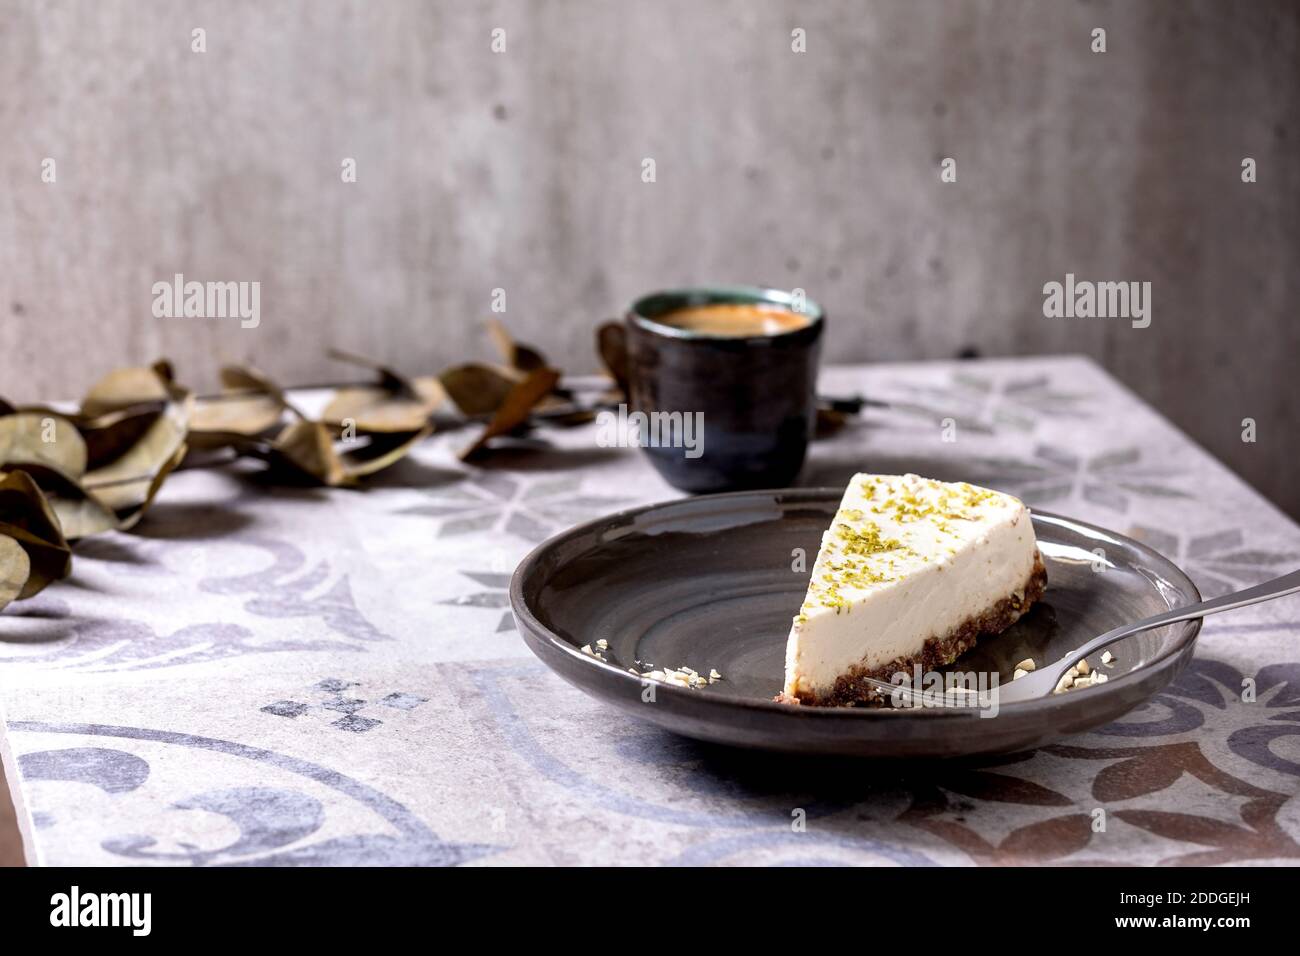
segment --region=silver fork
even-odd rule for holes
[[[995,692],[998,706],[1046,696],[1054,692],[1064,675],[1082,660],[1116,642],[1137,633],[1175,623],[1270,600],[1300,591],[1300,569],[1270,581],[1207,601],[1169,610],[1137,622],[1119,626],[1096,637],[1050,664],[1040,667],[1020,679],[1000,685]],[[976,695],[971,691],[941,694],[936,691],[917,690],[876,681],[868,681],[888,698],[891,694],[899,702],[907,705],[975,707]],[[1077,692],[1087,693],[1087,687]]]

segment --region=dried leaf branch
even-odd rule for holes
[[[330,357],[373,371],[375,383],[336,387],[319,420],[307,415],[269,375],[244,365],[221,369],[222,393],[198,398],[177,382],[170,362],[114,370],[92,385],[76,413],[39,406],[17,407],[0,398],[0,606],[32,596],[71,571],[71,541],[107,531],[131,529],[142,519],[162,486],[191,450],[225,450],[266,460],[273,472],[333,487],[350,487],[399,461],[438,427],[487,421],[462,458],[486,456],[494,439],[519,431],[535,419],[579,421],[582,412],[558,386],[559,376],[536,348],[514,341],[496,320],[487,328],[503,364],[466,363],[449,368],[438,375],[412,377],[355,353],[331,350]]]
[[[549,368],[541,368],[531,373],[508,393],[483,431],[474,442],[461,453],[462,460],[468,460],[483,453],[491,439],[509,433],[525,423],[534,407],[553,390],[559,379],[559,373]]]
[[[41,490],[25,471],[0,472],[0,537],[8,538],[17,543],[28,558],[28,573],[15,597],[22,600],[33,596],[54,580],[65,578],[71,571],[71,550],[62,532],[60,523]],[[11,560],[7,572],[18,570]]]
[[[338,389],[323,413],[322,420],[342,434],[356,432],[367,434],[413,434],[427,428],[433,414],[448,402],[448,393],[436,376],[409,379],[392,369],[351,353],[331,349],[330,357],[372,369],[379,374],[379,382],[373,385],[350,386]]]

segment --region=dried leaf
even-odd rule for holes
[[[17,598],[22,599],[32,597],[52,581],[66,577],[71,570],[71,551],[63,535],[57,518],[36,482],[25,471],[0,472],[0,535],[13,539],[26,551],[31,567],[30,573]]]
[[[284,390],[264,373],[250,366],[232,366],[223,366],[220,373],[223,389],[232,392],[247,392],[267,395],[276,401],[280,406],[289,410],[298,417],[304,419],[308,417],[289,400]]]
[[[88,419],[135,406],[164,403],[175,398],[172,369],[169,363],[163,360],[148,368],[123,368],[114,370],[102,378],[92,387],[83,400],[80,414]]]
[[[527,421],[532,408],[552,391],[559,379],[559,373],[553,369],[545,368],[534,372],[512,389],[476,441],[461,453],[461,459],[467,460],[482,451],[490,439],[508,433]]]
[[[387,391],[400,393],[409,398],[417,397],[410,381],[399,372],[387,366],[361,355],[332,347],[326,352],[331,358],[370,369],[378,373],[380,377],[379,387]]]
[[[299,420],[291,423],[283,430],[272,445],[269,460],[273,466],[286,466],[295,471],[328,486],[339,486],[351,483],[335,448],[333,438],[328,428],[321,422]]]
[[[363,477],[385,469],[407,455],[413,446],[433,432],[431,427],[426,424],[423,428],[407,433],[394,432],[372,435],[367,443],[353,450],[346,451],[341,457],[342,465],[347,476],[352,479]]]
[[[190,421],[187,442],[194,449],[211,449],[224,447],[264,435],[273,429],[281,420],[284,405],[273,395],[264,393],[232,392],[223,395],[196,399]]]
[[[353,353],[333,349],[328,353],[333,358],[371,369],[379,374],[379,382],[375,385],[346,386],[338,390],[322,414],[322,420],[335,429],[346,433],[350,427],[354,433],[410,434],[424,429],[433,413],[447,402],[448,393],[437,377],[407,378],[396,370]]]
[[[47,464],[71,476],[77,477],[84,473],[87,467],[88,453],[86,443],[72,422],[61,416],[28,412],[18,412],[0,417],[0,466],[27,464]]]
[[[607,322],[597,328],[597,351],[607,371],[624,394],[628,394],[628,358],[626,342],[626,330],[620,322]]]
[[[113,512],[96,498],[85,493],[83,488],[81,497],[51,497],[50,503],[58,518],[65,537],[69,542],[124,527]]]
[[[77,421],[77,426],[86,445],[88,457],[87,468],[94,469],[121,456],[141,439],[162,413],[162,407],[141,410],[137,407],[90,418],[82,418]]]
[[[187,447],[185,443],[190,404],[188,400],[183,403],[171,402],[140,439],[118,458],[89,472],[83,477],[82,486],[117,514],[122,530],[131,527],[139,520],[157,492],[163,480],[183,459]]]
[[[0,535],[0,609],[19,597],[30,576],[31,568],[30,560],[25,549],[15,539]]]
[[[494,413],[520,381],[519,376],[507,369],[478,363],[469,363],[451,368],[442,373],[439,380],[463,415],[470,417]]]
[[[142,494],[137,494],[137,503],[128,505],[124,508],[120,506],[115,509],[120,518],[119,529],[126,530],[137,524],[158,493],[166,479],[183,461],[188,449],[183,441],[178,447],[172,458],[162,464],[144,489]],[[124,500],[123,495],[118,500]]]
[[[437,378],[420,378],[411,383],[418,391],[418,398],[408,398],[378,386],[353,386],[339,389],[322,414],[322,419],[334,429],[345,430],[350,426],[358,433],[407,433],[420,430],[426,426],[432,413],[447,401],[447,394]]]
[[[543,422],[549,426],[568,428],[590,423],[596,419],[599,408],[579,405],[573,399],[563,399],[553,393],[544,397],[532,411],[530,419]]]
[[[538,350],[532,347],[515,341],[500,322],[491,318],[488,322],[488,330],[494,344],[507,366],[520,372],[529,373],[547,367],[547,362]]]
[[[281,389],[264,373],[250,366],[234,365],[222,366],[220,376],[223,388],[229,391],[248,391],[278,395],[283,394]]]
[[[328,352],[332,357],[376,371],[380,379],[375,386],[348,386],[338,390],[323,413],[323,421],[301,420],[290,424],[276,438],[266,456],[272,467],[280,467],[325,485],[335,487],[356,485],[359,478],[386,468],[407,454],[412,446],[431,432],[430,417],[434,410],[446,402],[447,394],[438,378],[407,378],[397,371],[362,356],[335,349]],[[345,435],[341,446],[335,444],[335,432]]]
[[[74,478],[52,467],[27,464],[21,469],[30,475],[43,492],[48,503],[58,519],[64,538],[71,541],[119,528],[120,523],[116,514],[98,498],[88,492]]]
[[[375,433],[363,439],[346,441],[336,444],[329,428],[322,422],[300,421],[288,425],[273,445],[268,458],[273,467],[286,467],[299,475],[331,487],[351,487],[358,484],[359,479],[387,468],[408,454],[413,446],[432,432],[432,427],[427,424],[414,431]]]
[[[187,451],[187,445],[182,441],[170,458],[162,462],[152,474],[144,474],[114,482],[95,486],[91,493],[117,515],[119,530],[128,530],[138,523],[153,500],[167,477],[183,460]]]

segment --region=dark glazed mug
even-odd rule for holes
[[[742,286],[659,291],[634,301],[624,318],[627,386],[632,413],[691,416],[701,426],[697,450],[644,440],[639,443],[659,473],[676,488],[699,493],[788,486],[800,471],[816,421],[815,387],[825,314],[816,303],[786,291]],[[677,327],[659,320],[683,308],[718,304],[753,305],[795,313],[804,324],[777,332],[742,336],[714,334]]]

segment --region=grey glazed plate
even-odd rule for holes
[[[1111,648],[1116,659],[1105,684],[1002,707],[996,717],[982,717],[975,708],[819,708],[778,704],[771,699],[781,690],[786,635],[804,594],[809,573],[791,571],[793,548],[804,548],[810,565],[842,494],[836,488],[715,494],[624,511],[571,529],[543,543],[520,564],[512,579],[510,597],[516,620],[531,649],[555,672],[588,694],[679,734],[714,742],[775,751],[883,757],[957,756],[1033,748],[1112,721],[1167,685],[1191,659],[1199,619],[1136,635]],[[1157,553],[1121,535],[1060,516],[1035,512],[1032,518],[1049,577],[1044,600],[1005,633],[985,640],[951,666],[959,670],[996,671],[1005,682],[1021,659],[1053,660],[1114,626],[1202,599],[1184,572]],[[698,690],[656,683],[653,702],[643,702],[643,680],[626,669],[689,666],[703,675],[716,668],[724,680]],[[579,650],[603,638],[609,643],[603,662]]]

